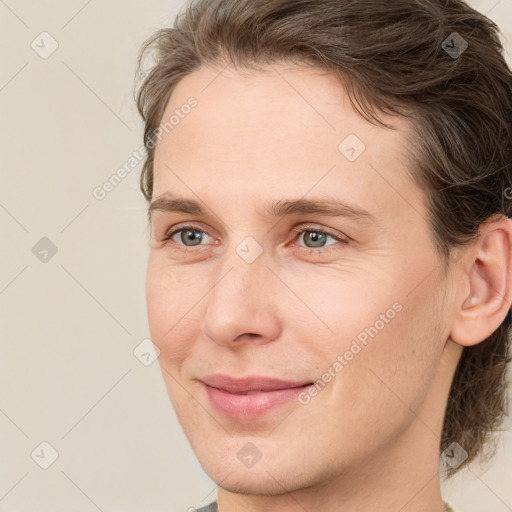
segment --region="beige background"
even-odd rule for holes
[[[132,352],[149,334],[146,317],[144,284],[147,256],[145,204],[138,188],[139,165],[101,201],[92,196],[94,188],[102,185],[141,146],[142,128],[132,97],[136,56],[140,45],[157,28],[170,24],[183,4],[181,0],[122,1],[78,0],[30,1],[0,0],[1,65],[0,70],[0,234],[2,240],[0,274],[0,511],[77,512],[186,511],[189,507],[203,505],[215,498],[216,487],[197,463],[172,410],[157,363],[145,366]],[[463,512],[504,512],[512,509],[512,422],[509,417],[498,456],[488,468],[473,467],[444,489],[444,496]],[[512,54],[512,0],[476,0],[471,3],[502,27],[507,51]],[[51,462],[52,449],[40,443],[48,442],[59,456],[47,470],[39,466]],[[57,249],[55,256],[42,241],[46,236]],[[51,56],[41,58],[54,44],[59,46]]]

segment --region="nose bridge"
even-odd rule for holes
[[[222,261],[219,265],[219,269],[216,288],[220,285],[218,293],[227,294],[226,298],[229,298],[230,294],[240,297],[251,293],[252,300],[246,303],[249,306],[258,302],[258,292],[261,288],[262,280],[268,279],[271,273],[267,267],[269,263],[268,259],[268,255],[264,250],[263,245],[252,236],[246,235],[239,243],[233,241],[226,251],[221,257]],[[220,280],[222,277],[222,285]]]
[[[216,342],[227,344],[232,342],[244,334],[258,334],[261,340],[270,340],[278,336],[279,324],[274,302],[275,296],[271,291],[272,285],[272,274],[267,267],[267,261],[261,249],[256,253],[257,248],[255,242],[251,240],[245,240],[227,254],[222,255],[222,262],[218,267],[213,287],[208,295],[203,327],[205,334]]]

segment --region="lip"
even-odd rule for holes
[[[217,374],[206,376],[200,379],[204,386],[211,405],[215,411],[230,418],[238,420],[254,420],[266,414],[272,409],[293,399],[313,383],[309,381],[286,381],[279,379],[257,376],[241,378],[235,378],[225,375]]]

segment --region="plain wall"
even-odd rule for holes
[[[174,415],[157,362],[147,367],[134,356],[134,350],[148,335],[144,286],[147,257],[146,205],[138,186],[140,163],[103,199],[94,198],[93,191],[107,181],[141,147],[143,126],[133,100],[135,62],[141,43],[158,28],[170,25],[184,1],[154,0],[141,2],[68,0],[38,1],[0,1],[1,66],[0,71],[0,232],[2,240],[0,274],[0,511],[17,512],[85,512],[186,511],[189,507],[203,505],[216,497],[216,485],[203,473]],[[483,469],[475,465],[444,487],[444,497],[462,512],[512,511],[512,421],[508,417],[497,458]],[[470,3],[499,23],[510,59],[512,52],[512,0],[476,0]],[[47,470],[40,467],[51,455],[51,449],[40,443],[47,442],[58,452],[58,458]],[[41,32],[47,31],[59,46],[47,59],[39,55],[51,51],[52,40]]]

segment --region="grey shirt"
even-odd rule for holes
[[[197,509],[197,512],[218,512],[217,509],[217,502],[215,501],[204,507]]]
[[[217,507],[217,503],[216,501],[211,503],[205,507],[198,509],[197,512],[218,512]],[[453,508],[448,504],[449,503],[444,502],[447,512],[454,512]]]

